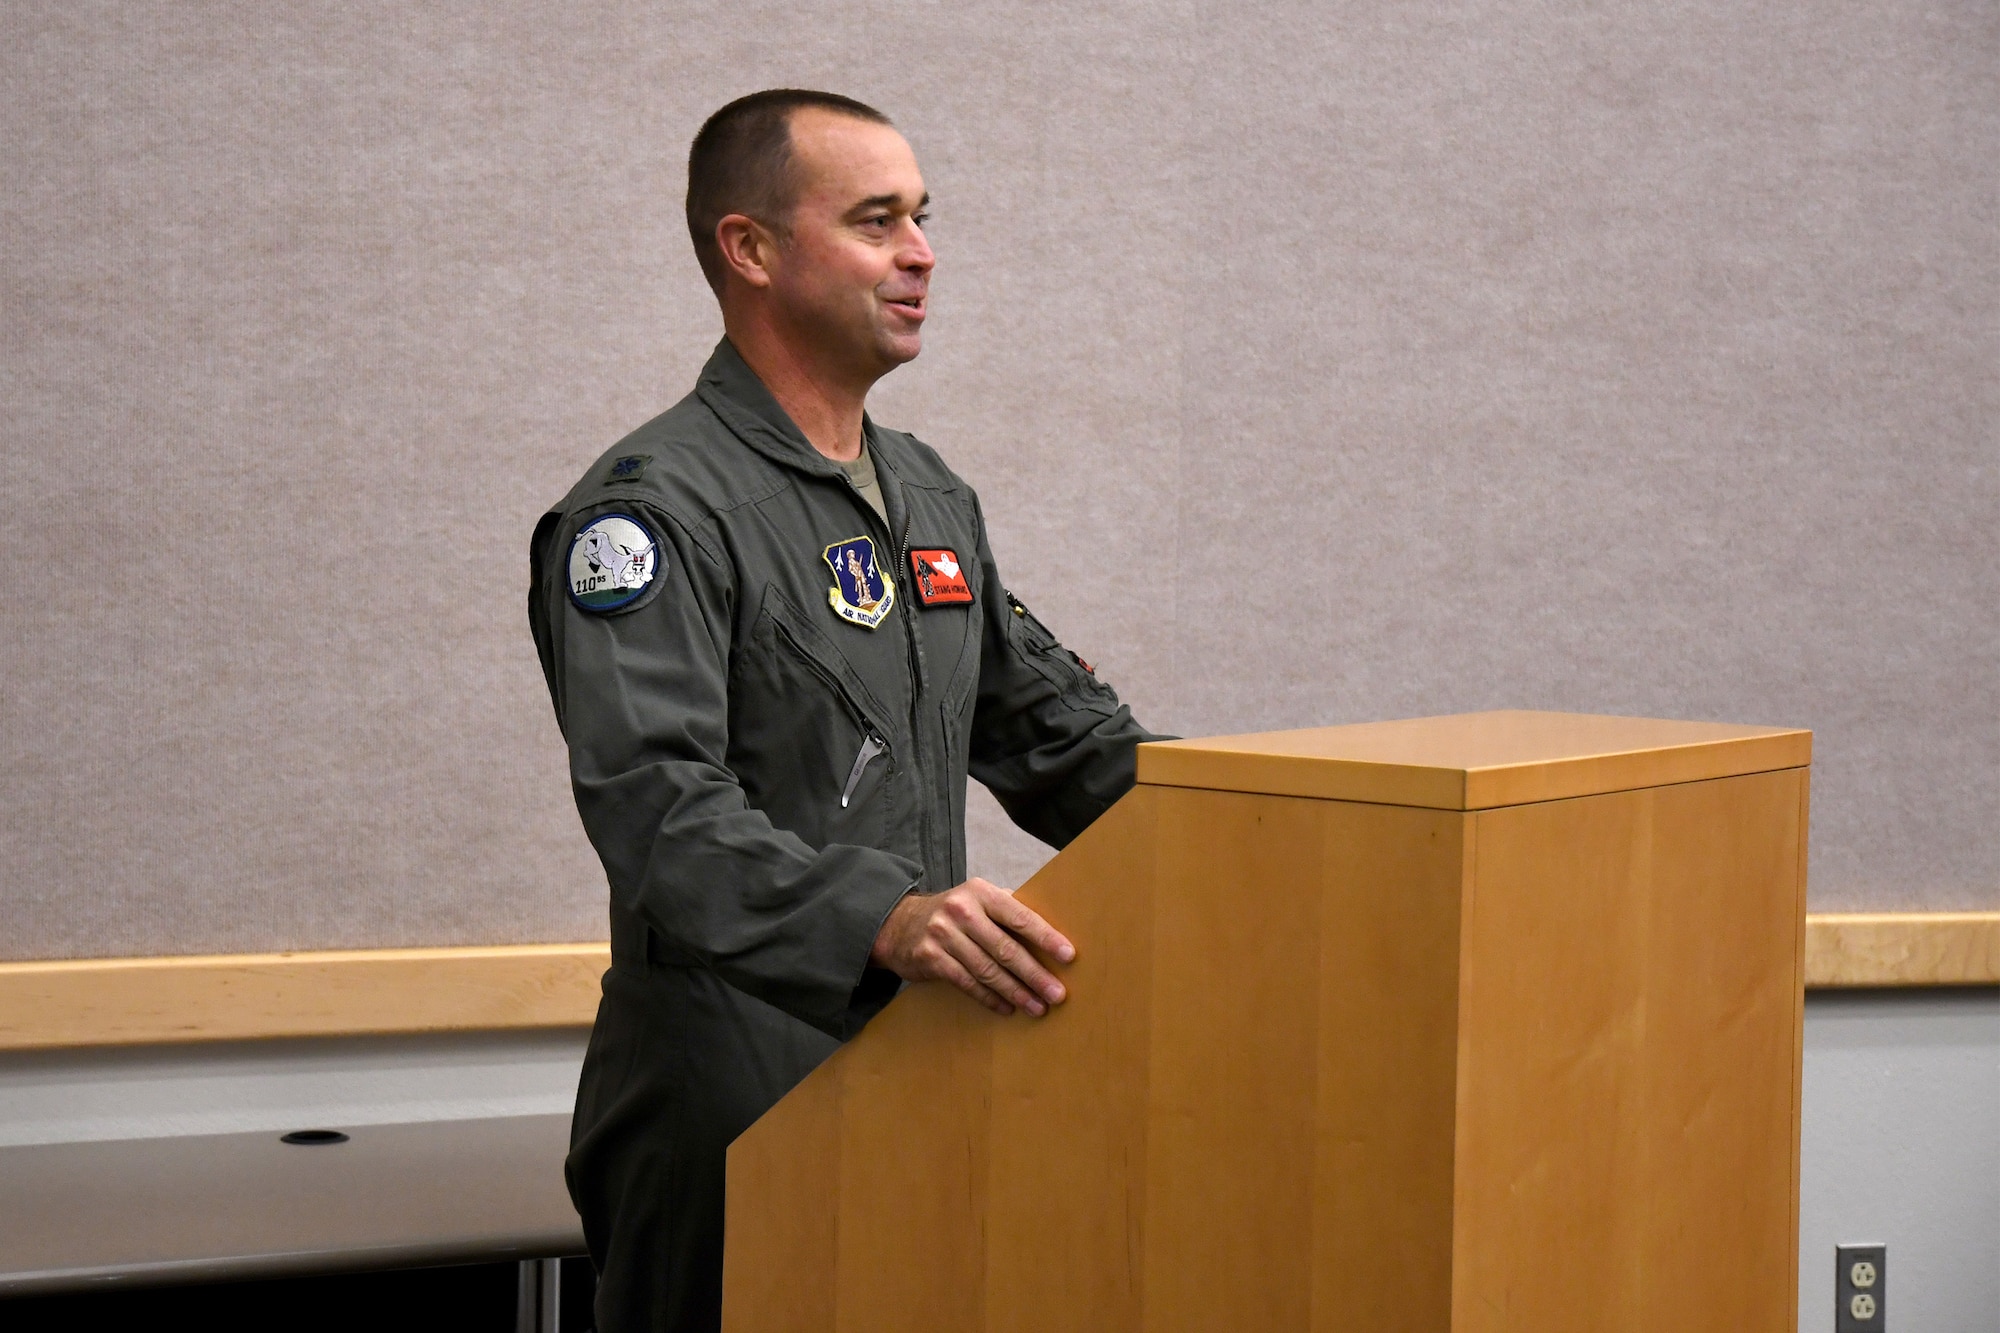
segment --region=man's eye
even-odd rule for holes
[[[921,211],[912,215],[912,220],[915,225],[921,229],[925,227],[930,219],[931,215],[925,211]]]

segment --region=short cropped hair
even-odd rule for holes
[[[695,252],[710,286],[720,295],[726,266],[716,239],[716,227],[723,217],[738,213],[752,218],[784,236],[800,188],[790,134],[790,117],[800,109],[815,108],[886,126],[890,119],[871,106],[837,94],[803,89],[769,89],[734,100],[711,115],[694,138],[689,154],[686,216]]]

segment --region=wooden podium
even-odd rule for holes
[[[1804,886],[1810,732],[1516,711],[1167,743],[1141,749],[1138,787],[1019,892],[1078,945],[1067,1002],[1044,1020],[995,1018],[945,986],[912,987],[730,1149],[724,1323],[734,1333],[1232,1333],[1520,1330],[1524,1333],[1794,1329]]]

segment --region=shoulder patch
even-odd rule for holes
[[[567,574],[570,599],[582,610],[597,612],[610,611],[629,604],[644,593],[660,572],[661,554],[657,540],[640,520],[620,512],[597,516],[577,533],[569,550]]]

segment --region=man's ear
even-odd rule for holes
[[[778,248],[776,237],[758,221],[742,214],[725,215],[717,224],[716,238],[725,266],[747,285],[761,289],[770,285]]]

